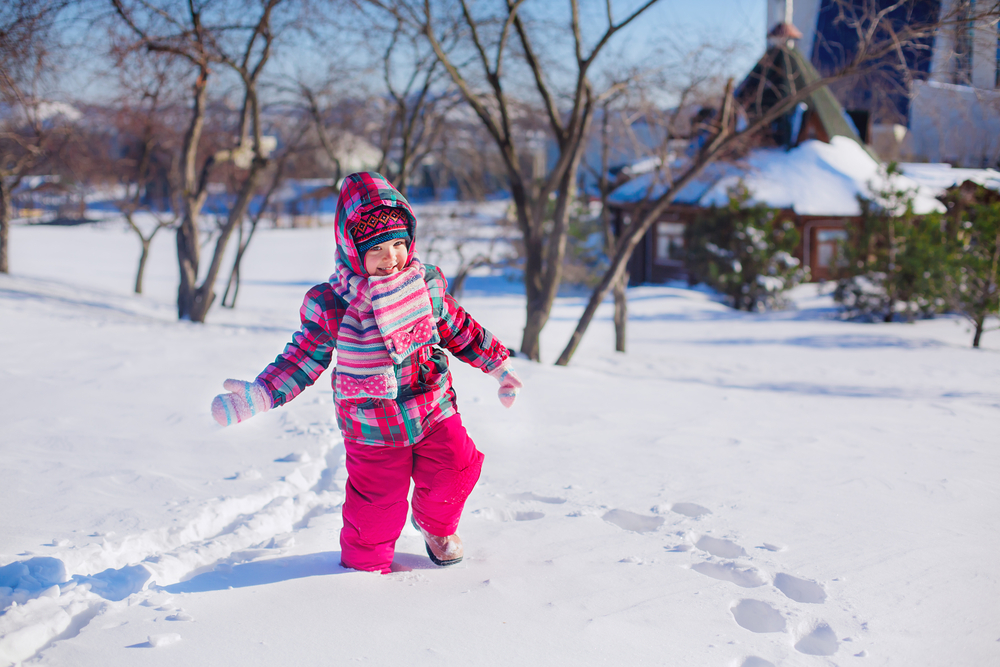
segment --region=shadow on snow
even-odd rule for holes
[[[290,556],[250,562],[231,566],[216,566],[215,570],[197,575],[185,581],[156,588],[173,594],[215,591],[264,585],[308,577],[345,573],[352,571],[340,566],[340,552],[325,552],[315,554],[296,556]]]

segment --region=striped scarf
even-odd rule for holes
[[[343,264],[339,264],[337,272],[329,279],[334,291],[349,304],[338,331],[335,394],[337,399],[395,399],[398,389],[393,365],[398,364],[420,347],[440,342],[429,294],[424,278],[425,268],[415,257],[406,269],[388,276],[359,276]]]

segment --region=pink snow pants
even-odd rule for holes
[[[484,455],[479,453],[457,414],[438,423],[416,444],[406,447],[389,447],[365,445],[360,440],[345,440],[348,477],[340,538],[343,566],[360,570],[388,573],[394,556],[394,547],[407,518],[407,497],[410,479],[414,481],[412,511],[417,523],[432,535],[447,536],[455,533],[466,500],[479,478]]]

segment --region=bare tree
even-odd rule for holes
[[[616,232],[609,211],[609,196],[614,188],[615,183],[609,178],[610,166],[610,154],[612,142],[611,128],[612,106],[616,99],[614,95],[605,100],[601,107],[600,146],[600,165],[597,175],[597,183],[601,206],[600,217],[604,240],[605,252],[610,255],[617,244]],[[612,287],[614,303],[615,351],[626,352],[627,300],[627,287],[629,276],[626,270]]]
[[[324,154],[329,163],[333,166],[333,180],[336,185],[344,176],[341,160],[342,152],[338,148],[330,134],[324,109],[320,101],[320,94],[315,88],[304,82],[299,82],[299,91],[304,102],[310,119]]]
[[[182,13],[167,0],[160,6],[149,0],[110,0],[129,37],[122,50],[171,55],[187,62],[195,76],[190,92],[191,113],[180,151],[183,209],[177,236],[180,283],[178,291],[178,314],[181,319],[203,322],[215,298],[214,286],[226,247],[234,229],[243,220],[262,173],[268,164],[269,145],[264,142],[260,102],[258,96],[260,78],[271,56],[276,33],[272,20],[275,10],[284,0],[260,0],[249,4],[249,22],[233,21],[228,10],[235,9],[224,2],[188,2]],[[222,66],[236,75],[242,90],[242,100],[236,123],[234,145],[198,159],[205,124],[209,80],[215,66]],[[220,230],[208,270],[202,282],[198,283],[201,254],[198,220],[208,195],[208,183],[214,167],[230,161],[242,176],[236,197]]]
[[[52,152],[56,144],[63,140],[71,130],[71,125],[46,95],[47,87],[51,84],[52,64],[56,47],[52,21],[67,3],[57,0],[9,0],[0,6],[0,101],[5,110],[0,119],[0,273],[9,273],[9,227],[13,214],[12,195],[23,179],[39,166]]]
[[[901,25],[889,18],[890,13],[908,0],[900,0],[884,7],[865,1],[863,11],[843,15],[845,20],[857,36],[856,50],[839,70],[798,88],[785,91],[776,89],[767,75],[768,69],[788,65],[792,60],[788,53],[790,46],[779,43],[771,62],[765,64],[748,99],[755,101],[771,95],[772,103],[768,108],[751,103],[747,109],[737,109],[732,79],[727,85],[719,110],[711,124],[706,141],[694,157],[668,179],[662,193],[647,202],[642,214],[634,217],[621,233],[609,268],[593,291],[575,330],[558,360],[557,365],[568,364],[601,303],[609,291],[621,278],[634,249],[653,224],[673,201],[681,190],[690,183],[710,164],[750,145],[761,131],[789,112],[797,104],[830,83],[851,77],[864,75],[878,68],[886,67],[890,57],[895,56],[895,67],[907,68],[906,52],[912,48],[919,48],[935,35],[936,31],[959,20],[952,12],[928,21]],[[749,121],[741,127],[736,122],[740,110],[745,112]]]
[[[451,88],[442,85],[442,79],[448,77],[435,53],[426,47],[419,34],[412,34],[407,31],[407,24],[398,19],[383,56],[383,79],[391,102],[388,117],[382,126],[380,145],[383,157],[377,170],[385,174],[404,196],[414,173],[432,152],[438,152],[449,112],[462,100]],[[446,37],[441,40],[443,50],[449,51],[452,39]],[[396,164],[394,169],[388,169],[394,157]]]
[[[413,33],[412,27],[397,19],[388,30],[379,25],[381,17],[369,17],[369,47],[380,43],[383,47],[371,56],[381,74],[381,86],[372,89],[374,72],[366,71],[362,77],[333,68],[325,81],[317,82],[314,77],[298,82],[298,92],[313,123],[320,147],[333,168],[335,179],[339,181],[347,169],[343,159],[355,152],[363,141],[370,141],[381,154],[368,166],[383,174],[405,196],[414,176],[429,158],[437,159],[442,151],[445,129],[449,114],[462,100],[450,86],[447,74],[421,36]]]
[[[141,251],[135,278],[134,292],[142,295],[144,273],[152,241],[159,231],[174,227],[179,220],[178,207],[171,205],[169,188],[165,186],[158,207],[152,192],[154,184],[167,185],[177,157],[171,149],[178,139],[170,127],[169,114],[163,109],[173,103],[171,82],[176,74],[175,63],[168,59],[151,61],[133,57],[120,64],[118,81],[124,93],[115,104],[114,119],[109,125],[117,135],[113,141],[111,137],[101,137],[106,147],[116,146],[116,155],[109,156],[108,172],[120,185],[122,196],[114,203],[140,241]],[[140,217],[152,221],[151,225],[140,221]]]
[[[658,0],[648,0],[616,22],[610,1],[607,5],[606,24],[589,44],[585,41],[578,1],[570,0],[565,7],[572,37],[568,52],[575,69],[564,78],[570,84],[562,91],[546,73],[556,44],[534,32],[530,17],[525,15],[526,0],[505,0],[494,14],[482,5],[458,0],[454,7],[425,0],[413,0],[390,3],[371,1],[421,31],[453,82],[491,136],[503,160],[525,252],[524,269],[526,299],[526,322],[520,350],[534,360],[540,357],[539,336],[546,323],[560,284],[567,240],[569,207],[576,194],[577,176],[594,106],[601,99],[591,80],[591,69],[611,38],[648,10]],[[510,92],[525,93],[531,88],[537,97],[545,132],[531,126],[530,108]],[[467,61],[448,52],[443,39],[460,28],[455,53],[471,54]],[[550,169],[545,156],[545,136],[553,137],[556,155]],[[517,67],[507,68],[509,59],[521,55],[528,80],[518,77]],[[457,18],[459,25],[450,22],[449,16]]]
[[[448,264],[454,267],[455,273],[448,286],[448,292],[459,300],[471,271],[484,267],[497,268],[511,265],[515,258],[508,232],[512,231],[510,222],[502,216],[494,217],[476,212],[472,206],[465,210],[450,208],[447,212],[422,211],[421,216],[421,250],[423,258],[434,264]]]
[[[273,167],[270,171],[270,183],[260,201],[256,211],[249,213],[249,229],[244,233],[245,225],[240,224],[238,228],[237,251],[222,300],[222,306],[234,309],[240,286],[240,275],[241,263],[261,220],[271,207],[271,201],[277,191],[284,185],[289,163],[302,148],[302,142],[309,125],[308,119],[300,119],[287,145],[283,147],[277,155],[272,158]],[[228,298],[232,290],[232,299]]]
[[[600,218],[605,254],[610,257],[614,254],[619,234],[610,212],[609,199],[611,192],[634,175],[636,166],[667,172],[677,157],[674,153],[678,144],[690,137],[693,109],[710,102],[711,89],[726,79],[722,75],[734,53],[745,46],[741,43],[719,44],[705,42],[692,49],[674,43],[663,43],[645,64],[626,66],[611,74],[613,93],[605,97],[598,110],[599,124],[591,141],[597,144],[598,162],[585,161],[584,170],[595,182],[601,205]],[[615,351],[626,352],[627,294],[629,275],[626,270],[612,287],[614,303]],[[671,108],[662,108],[663,99],[672,99],[676,105]],[[612,166],[620,167],[612,180],[610,173]],[[657,63],[655,67],[649,66],[649,61]]]

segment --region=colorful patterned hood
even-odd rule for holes
[[[387,206],[403,209],[407,214],[409,221],[408,229],[411,241],[408,250],[407,265],[414,258],[416,219],[410,206],[403,195],[398,191],[380,174],[373,172],[352,173],[345,178],[338,200],[335,217],[335,237],[338,250],[338,262],[348,266],[353,273],[362,276],[367,275],[363,264],[363,257],[359,256],[350,230],[367,213],[381,206]]]

